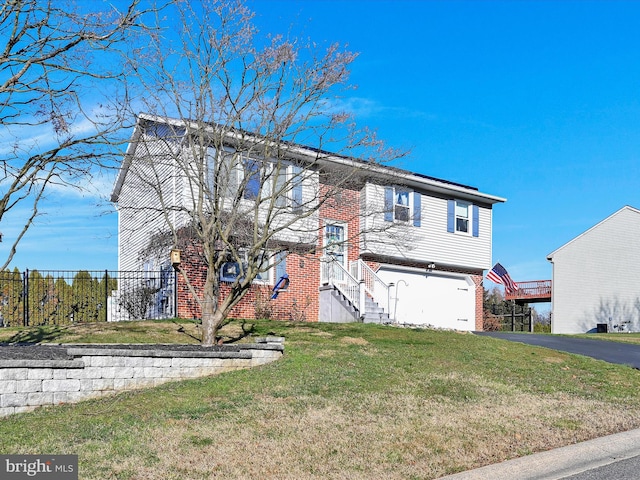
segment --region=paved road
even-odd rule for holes
[[[476,332],[476,334],[534,345],[571,353],[583,355],[613,363],[627,365],[640,370],[640,344],[632,344],[617,342],[584,338],[579,338],[567,336],[523,333],[499,332]]]
[[[590,469],[586,471],[562,478],[561,480],[638,480],[640,468],[640,456],[634,456],[634,457],[618,460],[612,463],[596,468]]]

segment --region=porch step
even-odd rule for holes
[[[332,288],[332,294],[343,306],[345,308],[349,311],[355,316],[358,314],[358,310],[355,306],[341,291],[336,288]]]
[[[384,324],[391,323],[389,316],[377,303],[369,297],[365,296],[364,314],[338,289],[333,285],[324,285],[320,287],[321,299],[324,298],[328,308],[324,310],[323,318],[328,318],[320,321],[341,322],[358,322]],[[328,298],[325,294],[329,294]]]
[[[390,322],[389,314],[384,312],[383,308],[379,307],[378,303],[371,299],[370,297],[366,296],[365,299],[365,311],[362,317],[362,321],[365,323],[374,323],[385,324]]]

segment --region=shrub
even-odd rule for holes
[[[155,302],[157,292],[161,289],[154,287],[142,286],[123,292],[118,301],[119,305],[127,311],[131,318],[136,319],[142,319],[146,318],[148,310]]]

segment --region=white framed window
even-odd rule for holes
[[[262,181],[261,176],[263,169],[268,168],[262,161],[246,157],[242,158],[242,164],[243,168],[242,172],[245,182],[243,197],[249,200],[256,200],[261,194]]]
[[[394,190],[394,207],[393,211],[394,215],[394,220],[401,222],[408,222],[411,218],[410,191],[406,189],[395,187]]]
[[[302,168],[294,165],[279,163],[272,163],[270,173],[272,180],[271,184],[272,188],[269,194],[277,196],[275,202],[276,207],[290,209],[292,213],[300,213],[302,210]]]
[[[147,133],[160,139],[173,143],[179,143],[183,141],[185,137],[186,129],[183,127],[172,125],[168,123],[161,123],[148,121],[145,128]]]
[[[480,210],[479,206],[466,201],[451,199],[447,201],[447,231],[451,233],[466,235],[476,237],[480,237]]]
[[[242,198],[250,201],[266,200],[274,194],[276,208],[283,208],[290,209],[292,213],[300,213],[302,209],[302,191],[303,171],[301,167],[283,162],[279,162],[250,157],[243,154],[226,149],[220,156],[216,156],[216,150],[212,147],[208,147],[206,151],[208,172],[206,181],[209,189],[214,193],[214,184],[218,182],[218,190],[227,198],[234,198],[238,193],[238,189],[244,184]],[[217,159],[223,162],[217,170],[215,163]]]
[[[405,187],[397,186],[387,186],[384,190],[384,220],[390,222],[406,223],[407,224],[411,223],[416,227],[421,227],[421,193],[413,191]]]
[[[470,234],[471,204],[466,202],[456,200],[455,205],[455,231],[459,233]]]
[[[205,177],[206,187],[209,191],[209,195],[219,195],[223,198],[234,198],[238,191],[238,189],[243,178],[243,158],[231,149],[227,148],[219,150],[212,146],[208,146],[205,150],[206,173]]]
[[[290,178],[289,167],[285,165],[275,165],[273,168],[273,190],[272,188],[273,195],[277,195],[275,202],[276,207],[281,208],[287,208],[290,204],[290,199],[287,190],[288,182]]]

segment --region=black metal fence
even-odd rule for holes
[[[167,318],[176,317],[176,272],[170,267],[159,271],[49,271],[27,270],[23,272],[16,271],[0,271],[0,326],[63,325],[82,322],[114,321]]]
[[[500,318],[500,331],[521,331],[528,332],[532,331],[532,308],[528,306],[519,305],[514,302],[508,305],[491,305],[491,314],[496,317]]]

